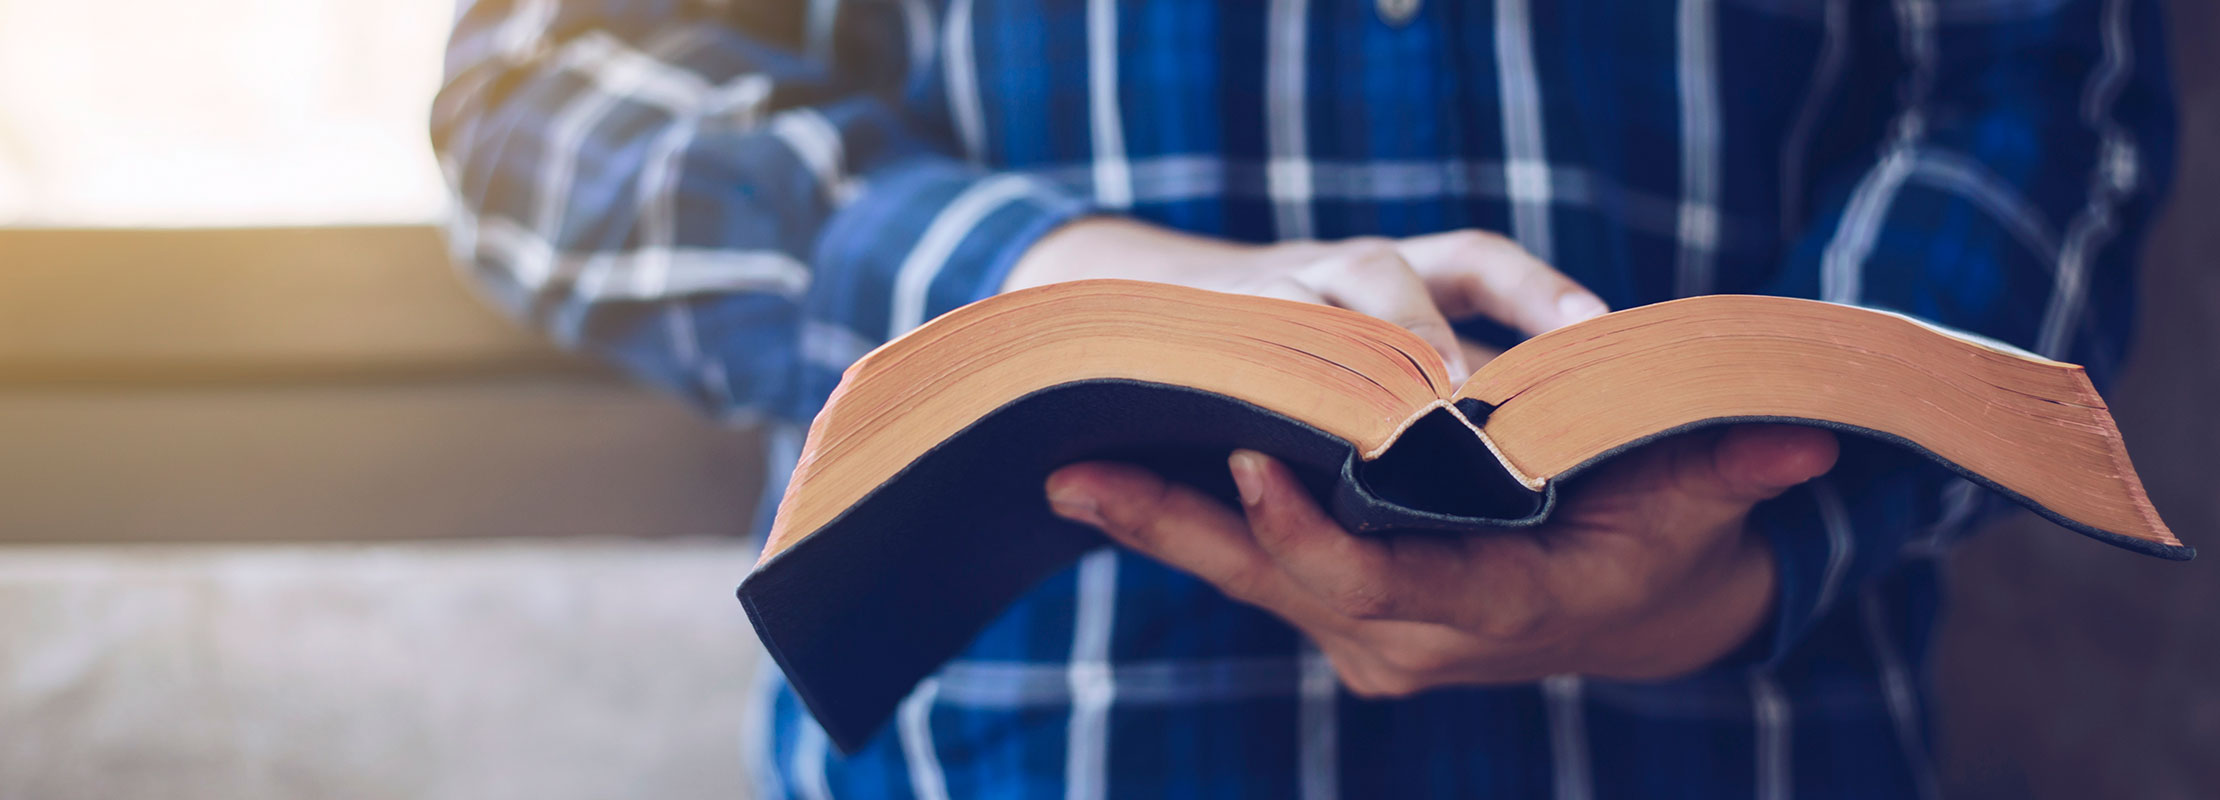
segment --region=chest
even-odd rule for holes
[[[1077,162],[1100,152],[1105,130],[1115,129],[1128,153],[1179,152],[1270,158],[1277,137],[1299,135],[1302,153],[1323,160],[1504,156],[1523,126],[1551,146],[1550,159],[1602,163],[1633,157],[1680,132],[1694,113],[1747,142],[1778,142],[1810,89],[1829,38],[1822,0],[1683,0],[1679,2],[1592,0],[1236,0],[1232,2],[1077,0],[951,0],[933,14],[934,78],[917,100],[942,115],[983,161],[1017,168]]]

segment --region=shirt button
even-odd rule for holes
[[[1401,27],[1409,23],[1416,15],[1424,0],[1375,0],[1377,14],[1387,24],[1393,27]]]

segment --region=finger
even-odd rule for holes
[[[1476,370],[1488,363],[1504,352],[1487,344],[1470,339],[1459,337],[1458,342],[1460,350],[1464,356],[1467,364]]]
[[[1299,281],[1290,278],[1274,281],[1254,289],[1251,293],[1256,296],[1273,298],[1308,304],[1332,305],[1315,290]]]
[[[1730,427],[1711,446],[1707,488],[1715,499],[1748,506],[1778,496],[1787,490],[1819,476],[1831,469],[1839,455],[1839,444],[1830,431],[1798,425],[1752,424]]]
[[[1606,313],[1609,308],[1597,295],[1535,257],[1510,239],[1479,231],[1465,230],[1402,239],[1397,245],[1405,257],[1424,277],[1442,311],[1455,319],[1475,315],[1487,316],[1532,336]]]
[[[1826,472],[1836,459],[1837,445],[1830,432],[1802,426],[1753,424],[1673,437],[1632,452],[1586,478],[1566,496],[1542,538],[1547,544],[1546,557],[1533,560],[1542,591],[1556,613],[1571,618],[1614,619],[1641,613],[1674,587],[1681,587],[1700,565],[1730,563],[1722,560],[1754,544],[1744,524],[1753,506]],[[1480,554],[1475,560],[1494,561],[1493,554]]]
[[[1449,322],[1437,306],[1426,286],[1394,247],[1383,246],[1317,262],[1296,272],[1293,277],[1332,304],[1388,321],[1413,332],[1440,353],[1452,378],[1460,379],[1471,374]]]
[[[1219,502],[1188,487],[1173,484],[1142,468],[1111,462],[1084,462],[1059,469],[1045,483],[1051,508],[1062,517],[1094,526],[1117,542],[1213,584],[1232,597],[1288,616],[1303,613],[1298,592],[1253,540],[1242,517]]]
[[[1383,544],[1351,535],[1323,513],[1283,464],[1255,451],[1237,450],[1228,460],[1256,543],[1300,586],[1337,614],[1356,619],[1397,619],[1410,610],[1404,594],[1405,583],[1397,578],[1393,555]]]
[[[1839,448],[1830,432],[1796,425],[1747,424],[1716,431],[1680,435],[1644,447],[1583,478],[1552,521],[1563,524],[1551,541],[1574,551],[1590,544],[1618,540],[1618,532],[1664,530],[1654,523],[1670,522],[1670,530],[1727,533],[1753,506],[1824,473],[1832,466]]]
[[[1547,564],[1531,538],[1520,536],[1431,537],[1422,535],[1376,540],[1351,535],[1323,513],[1284,465],[1259,453],[1238,450],[1229,460],[1255,540],[1302,591],[1340,620],[1316,626],[1340,630],[1382,632],[1385,625],[1442,626],[1508,641],[1537,629],[1552,606],[1543,577]]]

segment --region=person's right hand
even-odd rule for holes
[[[1602,314],[1608,309],[1598,297],[1502,236],[1477,230],[1462,230],[1401,239],[1365,237],[1330,242],[1302,241],[1256,246],[1194,236],[1122,218],[1090,216],[1054,230],[1026,251],[1003,284],[1006,291],[1087,278],[1125,278],[1331,305],[1363,313],[1405,327],[1439,350],[1454,380],[1461,380],[1496,353],[1455,337],[1448,320],[1481,315],[1531,335]]]

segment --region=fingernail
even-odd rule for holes
[[[1263,490],[1261,471],[1263,467],[1261,455],[1251,451],[1237,450],[1229,458],[1230,471],[1235,482],[1241,502],[1246,506],[1254,506],[1260,502]]]
[[[1099,528],[1104,527],[1096,499],[1090,495],[1073,487],[1062,486],[1050,488],[1048,500],[1053,512],[1061,517]]]
[[[1598,298],[1589,294],[1578,292],[1572,292],[1561,296],[1557,304],[1562,324],[1569,324],[1600,316],[1608,312],[1608,307]]]

